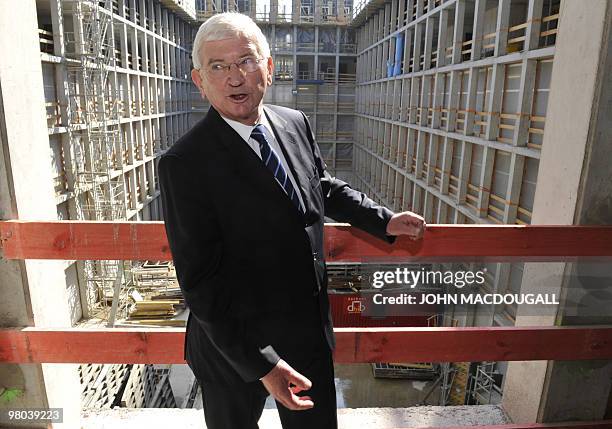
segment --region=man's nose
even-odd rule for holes
[[[242,84],[245,80],[245,72],[244,72],[239,68],[237,64],[233,63],[229,65],[228,78],[229,83],[233,86],[236,86]],[[234,66],[236,67],[231,67]]]

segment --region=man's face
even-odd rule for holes
[[[191,70],[192,79],[201,92],[202,96],[207,98],[214,108],[221,114],[226,117],[248,125],[253,125],[259,117],[263,99],[266,89],[272,82],[273,62],[271,57],[262,60],[256,70],[252,72],[243,72],[235,64],[230,66],[229,71],[223,71],[218,75],[211,72],[211,65],[216,64],[228,65],[232,63],[238,63],[246,57],[262,58],[255,44],[247,38],[242,37],[203,42],[200,52],[200,57],[202,66],[200,70]]]

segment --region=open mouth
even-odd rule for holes
[[[233,101],[238,102],[243,102],[249,96],[246,94],[232,94],[234,95],[230,95],[230,97]]]

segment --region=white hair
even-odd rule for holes
[[[194,40],[192,51],[192,59],[195,70],[202,67],[200,55],[200,51],[204,42],[221,40],[231,38],[243,36],[254,43],[260,55],[265,58],[270,57],[270,47],[262,31],[250,17],[244,14],[236,12],[225,12],[213,16],[200,26]]]

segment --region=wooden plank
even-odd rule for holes
[[[527,227],[511,225],[496,226],[484,225],[428,225],[424,239],[416,242],[401,236],[391,245],[347,224],[325,224],[325,256],[329,262],[357,262],[369,257],[440,258],[493,258],[490,260],[570,261],[578,257],[612,257],[612,226],[531,225]],[[50,221],[42,222],[18,221],[1,221],[0,234],[4,259],[61,259],[171,260],[163,222]]]
[[[184,329],[176,328],[144,329],[115,328],[109,329],[102,328],[91,330],[92,329],[74,328],[65,330],[49,328],[24,328],[20,329],[0,329],[0,362],[44,363],[183,363]]]
[[[442,225],[428,226],[423,241],[415,242],[399,236],[394,245],[371,239],[366,233],[348,226],[344,227],[338,225],[332,229],[328,227],[326,231],[326,260],[333,261],[362,262],[369,257],[387,257],[391,260],[434,259],[456,260],[461,259],[481,259],[491,261],[536,261],[573,260],[578,257],[612,257],[612,227],[599,227],[585,226],[573,227],[551,226],[526,226],[502,225],[498,226],[482,225]]]
[[[463,39],[463,34],[465,11],[466,4],[465,0],[456,0],[455,12],[453,42],[452,63],[456,64],[461,62],[461,54]]]
[[[49,221],[44,222],[22,221],[1,221],[0,226],[0,247],[4,252],[4,257],[10,259],[50,259],[73,260],[97,259],[106,260],[118,259],[127,260],[172,260],[163,222]]]
[[[421,70],[420,64],[422,63],[418,60],[422,57],[421,51],[422,29],[425,24],[423,23],[417,23],[414,28],[413,52],[412,56],[414,60],[413,68],[412,72],[416,72]]]
[[[458,190],[457,203],[461,204],[466,201],[467,185],[469,182],[469,173],[470,167],[472,160],[472,144],[467,141],[462,141],[460,150],[461,152],[459,173],[458,182]]]
[[[547,22],[555,20],[558,20],[559,16],[558,12],[557,14],[551,15],[543,18],[542,21],[543,22]]]
[[[521,65],[522,71],[520,78],[518,97],[520,112],[531,112],[533,101],[533,95],[536,83],[537,61],[531,60],[524,60]],[[513,135],[513,146],[524,146],[527,144],[529,123],[531,114],[523,114],[518,119]]]
[[[489,205],[489,197],[492,184],[493,169],[496,150],[490,147],[485,147],[483,150],[482,163],[480,179],[480,187],[478,190],[478,198],[477,205],[480,217],[483,217],[487,210],[486,209]]]
[[[494,54],[495,58],[506,54],[507,50],[508,36],[508,27],[510,16],[510,0],[499,0],[497,19],[496,28],[497,37],[496,37]]]
[[[512,44],[520,42],[525,40],[525,36],[522,36],[518,37],[512,38],[507,41],[508,44]]]
[[[512,32],[517,31],[517,30],[526,28],[528,24],[526,22],[524,23],[513,26],[509,28],[508,27],[508,32]]]
[[[487,215],[486,218],[497,224],[502,224],[502,222],[498,219],[496,218],[491,215]]]
[[[469,69],[466,106],[464,129],[463,132],[466,135],[474,135],[474,123],[476,107],[476,100],[479,77],[479,69],[474,67]],[[468,166],[472,162],[468,162]]]
[[[490,94],[487,107],[490,112],[500,112],[502,107],[504,79],[505,73],[505,67],[500,64],[495,64],[492,66],[491,87]],[[488,117],[488,121],[485,134],[485,138],[488,140],[494,140],[499,135],[500,121],[500,115],[493,114]]]
[[[543,0],[534,0],[528,3],[527,22],[525,33],[526,38],[524,46],[525,50],[530,50],[537,49],[539,42],[539,34],[541,29],[542,19]]]
[[[434,21],[434,17],[429,17],[424,21],[426,22],[425,27],[425,39],[423,59],[423,69],[427,69],[431,68],[431,58],[433,47],[433,37]]]
[[[541,37],[545,37],[550,35],[557,34],[558,30],[559,29],[555,29],[557,28],[541,32],[540,35]]]
[[[334,360],[339,363],[388,362],[396,361],[407,362],[517,361],[528,360],[584,360],[612,358],[612,328],[608,326],[582,326],[578,327],[487,327],[335,328],[337,344]],[[141,328],[137,329],[111,328],[84,329],[80,328],[0,328],[0,363],[156,363],[160,364],[183,363],[184,328]]]
[[[482,47],[483,39],[482,35],[484,31],[485,21],[485,12],[486,0],[476,0],[474,7],[474,14],[472,42],[471,61],[480,60]]]
[[[448,27],[449,9],[445,8],[440,11],[439,17],[438,34],[438,45],[437,50],[438,54],[437,59],[436,66],[439,67],[446,65],[446,60],[447,56],[446,53],[450,48],[446,46],[447,42],[447,33]],[[452,47],[450,47],[451,53],[452,51]],[[401,5],[405,2],[400,2]]]
[[[502,216],[504,215],[504,210],[498,208],[492,205],[489,205],[487,209],[498,214]]]
[[[612,352],[612,327],[592,328],[561,327],[469,327],[465,328],[336,328],[337,347],[335,353],[336,363],[381,362],[399,361],[408,362],[448,362],[481,361],[560,360],[608,359]],[[547,344],[546,351],[537,344]],[[578,332],[582,329],[591,331]]]
[[[459,99],[459,92],[461,88],[461,83],[462,77],[458,71],[450,71],[450,78],[448,94],[449,94],[448,108],[449,110],[448,115],[448,119],[446,127],[446,131],[450,132],[454,132],[456,128],[457,112],[458,105]]]
[[[450,172],[452,161],[453,152],[454,146],[453,142],[448,136],[444,136],[444,145],[442,161],[442,167],[443,175],[442,173],[439,189],[442,194],[447,194],[450,181]]]

